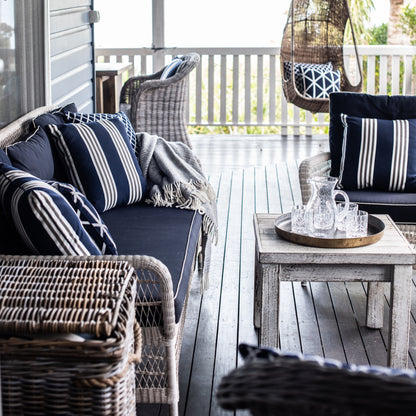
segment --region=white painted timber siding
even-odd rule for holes
[[[134,66],[129,76],[153,73],[153,58],[157,55],[159,60],[162,54],[166,65],[173,56],[194,52],[201,54],[201,64],[190,74],[189,126],[279,126],[282,134],[312,134],[315,128],[328,126],[328,114],[312,114],[287,103],[282,92],[280,66],[280,48],[266,48],[165,48],[156,52],[149,48],[121,49],[96,49],[96,61],[117,62],[132,62]],[[363,69],[364,79],[363,92],[374,94],[401,94],[405,95],[416,94],[415,69],[416,46],[358,46],[359,58]],[[354,83],[357,70],[353,47],[348,45],[344,49],[344,60],[350,79]]]

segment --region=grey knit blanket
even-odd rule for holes
[[[143,132],[136,134],[137,141],[135,151],[141,168],[145,177],[149,190],[147,202],[157,206],[178,207],[176,208],[196,210],[203,215],[202,228],[203,233],[202,244],[202,257],[200,267],[202,274],[202,289],[207,288],[211,242],[216,242],[218,231],[216,197],[215,192],[203,173],[199,160],[190,148],[182,142],[169,142],[160,137]]]

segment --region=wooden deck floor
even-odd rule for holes
[[[253,325],[253,296],[254,252],[253,212],[287,212],[293,203],[301,199],[297,173],[298,162],[305,157],[327,149],[327,139],[320,137],[311,139],[305,138],[211,136],[193,137],[192,143],[218,196],[219,242],[213,249],[209,289],[201,295],[198,283],[195,278],[188,308],[180,365],[180,415],[199,416],[230,414],[221,410],[217,405],[215,397],[216,388],[222,376],[240,363],[236,346],[241,342],[257,344],[257,335]],[[385,365],[387,358],[386,350],[388,318],[386,296],[385,323],[383,330],[370,330],[365,327],[366,286],[358,283],[310,283],[304,288],[300,284],[284,282],[282,286],[280,322],[281,349],[319,355],[352,363]],[[416,360],[416,298],[413,297],[409,367],[414,367]],[[166,407],[153,406],[138,414],[168,414]]]

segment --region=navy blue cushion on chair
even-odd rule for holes
[[[67,173],[71,183],[83,193],[100,213],[116,206],[132,204],[140,200],[144,196],[146,186],[144,177],[132,148],[123,123],[117,118],[93,122],[68,124],[59,126],[51,125],[50,128],[67,169]]]
[[[342,154],[339,177],[339,183],[342,188],[350,190],[357,190],[370,189],[395,192],[400,191],[412,192],[416,191],[416,119],[404,120],[390,120],[352,117],[341,113],[341,117],[344,127]]]
[[[0,206],[10,222],[14,224],[15,231],[33,254],[54,255],[78,255],[101,254],[97,247],[83,227],[76,213],[64,198],[52,187],[34,176],[5,164],[0,164]]]
[[[331,176],[338,177],[339,173],[342,152],[343,134],[343,125],[341,119],[342,113],[352,116],[363,118],[373,118],[389,120],[410,119],[416,119],[416,96],[398,96],[374,95],[358,93],[342,92],[335,92],[330,95],[330,115],[329,138],[331,157]]]
[[[22,141],[17,142],[11,145],[6,148],[7,153],[13,166],[19,169],[29,173],[43,180],[51,180],[54,176],[54,161],[51,147],[49,139],[45,131],[39,126],[34,132]]]
[[[85,196],[72,185],[55,181],[49,181],[48,184],[55,188],[64,197],[74,210],[86,231],[90,236],[99,249],[102,254],[117,255],[117,249],[114,241],[107,227],[99,214]]]
[[[64,111],[65,118],[67,122],[74,123],[78,123],[82,122],[86,123],[91,122],[116,118],[120,119],[125,127],[128,136],[133,149],[135,149],[136,143],[136,135],[133,127],[131,123],[126,114],[120,111],[120,112],[114,114],[100,113],[79,113],[67,111]]]

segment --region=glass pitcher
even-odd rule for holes
[[[329,238],[333,237],[336,229],[337,211],[336,207],[335,196],[339,194],[343,197],[346,203],[344,209],[338,214],[338,218],[342,218],[345,217],[348,211],[349,199],[348,195],[342,190],[335,190],[338,179],[334,177],[326,176],[316,176],[309,180],[312,186],[312,194],[306,208],[306,213],[308,234],[317,237]]]

